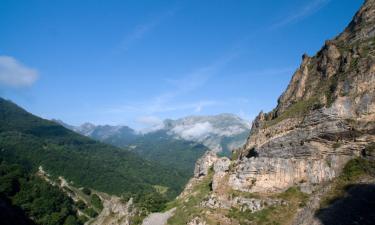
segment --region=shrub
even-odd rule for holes
[[[91,197],[91,203],[95,208],[100,210],[100,212],[103,208],[103,205],[101,200],[98,195],[94,194]]]
[[[91,190],[85,187],[82,189],[82,192],[87,195],[91,195]]]

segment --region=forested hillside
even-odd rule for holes
[[[85,217],[78,217],[75,206],[72,200],[65,195],[58,187],[54,187],[35,175],[30,175],[27,170],[16,164],[9,164],[4,162],[0,162],[0,220],[2,225],[14,225],[12,224],[23,225],[39,224],[46,225],[79,225],[85,222]]]
[[[152,162],[144,160],[135,154],[128,151],[97,142],[73,132],[54,122],[39,118],[27,112],[11,102],[0,98],[0,160],[12,163],[19,163],[34,172],[41,165],[47,172],[53,176],[63,176],[68,180],[73,182],[75,186],[82,186],[92,188],[104,192],[117,195],[130,194],[151,193],[155,192],[155,185],[166,187],[168,190],[166,194],[167,197],[172,197],[178,194],[188,179],[183,176],[177,171],[171,171],[162,166]]]
[[[138,138],[133,141],[129,148],[130,150],[135,152],[145,159],[158,162],[163,165],[174,170],[178,170],[182,172],[185,177],[190,178],[193,174],[195,162],[207,151],[210,150],[202,144],[190,141],[183,140],[174,138],[167,134],[165,130],[157,131],[145,134]]]

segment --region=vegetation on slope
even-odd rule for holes
[[[350,160],[345,166],[341,175],[335,179],[329,187],[328,192],[323,195],[320,202],[320,208],[316,213],[316,217],[320,220],[322,224],[357,224],[370,225],[374,224],[375,218],[375,213],[374,209],[375,205],[375,162],[370,160],[371,158],[364,157],[366,158],[358,158]],[[374,143],[371,143],[366,149],[366,151],[373,151]]]
[[[177,171],[172,171],[158,164],[144,160],[134,153],[97,142],[73,132],[53,122],[39,118],[29,113],[10,102],[0,98],[0,159],[13,163],[19,163],[34,171],[41,165],[50,174],[55,177],[62,176],[73,182],[75,186],[82,186],[92,188],[99,191],[117,195],[136,194],[143,195],[155,193],[154,185],[159,185],[168,187],[168,192],[163,196],[167,198],[172,198],[180,192],[188,179],[183,176]]]
[[[284,200],[285,204],[270,206],[256,212],[247,211],[243,211],[239,208],[233,207],[229,209],[214,209],[206,208],[200,204],[205,201],[212,192],[211,184],[213,173],[212,171],[201,180],[194,184],[192,189],[189,194],[168,204],[168,209],[176,207],[175,214],[168,221],[168,225],[173,225],[186,224],[194,218],[201,218],[210,225],[215,225],[221,223],[224,216],[233,224],[258,224],[262,225],[269,224],[289,224],[293,218],[298,209],[306,203],[308,196],[295,187],[289,189],[283,193],[266,196],[260,196],[257,194],[231,190],[227,192],[229,198],[237,197],[250,198],[260,198],[264,197]]]
[[[194,186],[189,195],[183,198],[177,199],[173,202],[169,203],[168,208],[169,209],[176,207],[176,210],[174,214],[168,221],[168,225],[177,225],[186,224],[190,221],[197,216],[202,216],[202,209],[199,204],[206,198],[211,191],[211,184],[213,175],[213,171],[211,170],[208,175],[196,184]]]
[[[138,138],[130,145],[135,147],[131,150],[138,154],[142,157],[148,160],[157,162],[167,167],[178,171],[188,180],[193,174],[195,163],[208,149],[204,145],[189,141],[174,138],[167,134],[166,130],[160,130],[154,132],[148,133]]]
[[[265,126],[267,127],[272,126],[288,118],[294,118],[301,117],[305,115],[310,111],[316,109],[321,108],[322,106],[319,102],[317,98],[311,98],[311,99],[304,101],[300,101],[290,106],[287,110],[277,117],[271,120],[267,121],[266,120]],[[273,113],[272,111],[271,114]]]
[[[274,225],[289,224],[300,207],[304,206],[308,198],[308,196],[300,191],[297,187],[293,187],[280,194],[276,194],[270,197],[285,200],[286,204],[268,207],[262,210],[255,212],[246,211],[242,211],[236,208],[231,208],[227,215],[228,217],[237,220],[241,224],[254,224],[265,225],[272,224]]]
[[[8,164],[4,162],[0,162],[0,200],[2,204],[0,212],[0,218],[2,218],[2,224],[32,224],[34,223],[44,225],[76,225],[83,224],[84,220],[77,217],[76,210],[73,201],[68,197],[58,188],[49,184],[40,178],[30,174],[19,166],[14,164]],[[25,220],[21,223],[18,219],[23,217],[32,218],[33,221]],[[18,208],[19,210],[14,213],[14,217],[11,217],[12,211]]]
[[[344,168],[341,175],[337,177],[332,185],[332,187],[328,193],[322,198],[321,205],[322,208],[326,207],[332,204],[336,201],[345,197],[347,189],[351,185],[355,184],[361,180],[369,180],[375,178],[375,164],[373,161],[367,160],[363,158],[357,158],[349,161]]]

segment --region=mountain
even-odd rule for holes
[[[374,204],[375,200],[375,44],[375,0],[367,0],[345,30],[333,40],[327,41],[321,50],[314,56],[303,56],[301,65],[294,74],[286,90],[279,98],[277,107],[269,113],[261,112],[253,122],[249,137],[244,146],[234,152],[231,160],[225,157],[219,158],[211,153],[205,154],[196,164],[195,175],[178,198],[170,204],[170,208],[175,207],[174,215],[168,220],[168,224],[293,224],[297,225],[360,224],[375,224]]]
[[[102,125],[96,126],[92,124],[88,123],[86,123],[74,129],[77,132],[90,137],[96,140],[102,141],[106,143],[121,147],[126,146],[130,144],[137,138],[138,138],[138,134],[132,129],[126,126],[118,126]]]
[[[245,142],[250,130],[250,126],[249,122],[233,114],[220,114],[215,116],[191,116],[175,120],[165,120],[163,129],[167,131],[167,133],[177,138],[201,143],[210,149],[215,152],[221,152],[226,155],[231,153],[231,150],[242,146]]]
[[[86,136],[93,138],[100,141],[120,147],[125,147],[129,145],[133,145],[135,140],[138,142],[144,137],[149,140],[151,136],[159,137],[157,138],[166,140],[169,135],[169,139],[177,139],[194,142],[202,144],[214,152],[220,152],[225,155],[230,154],[232,150],[242,146],[245,142],[250,130],[250,126],[249,122],[233,114],[220,114],[215,116],[190,116],[175,120],[169,119],[165,120],[160,128],[144,133],[138,133],[134,130],[126,126],[95,125],[90,123],[85,123],[80,126],[72,126],[58,120],[56,121],[67,128]],[[166,133],[163,138],[157,136],[162,132]]]
[[[232,150],[241,146],[245,143],[247,137],[250,130],[248,122],[235,115],[229,114],[221,114],[214,116],[192,116],[183,118],[176,120],[165,120],[159,129],[144,133],[138,133],[134,130],[126,126],[94,125],[90,123],[85,123],[80,126],[75,127],[64,123],[58,120],[55,121],[67,128],[99,141],[132,151],[147,160],[153,161],[169,168],[178,170],[186,179],[190,178],[193,174],[195,162],[206,152],[211,150],[215,152],[219,152],[223,155],[230,155]]]
[[[85,123],[79,126],[73,126],[66,123],[60,120],[52,120],[57,123],[58,123],[66,128],[88,137],[110,144],[115,146],[122,147],[126,146],[132,143],[135,139],[139,137],[139,134],[134,130],[127,126],[123,126],[119,125],[118,126],[104,125],[95,125],[91,123]]]
[[[155,192],[155,185],[165,187],[167,191],[165,196],[172,197],[178,194],[187,180],[187,178],[183,176],[177,171],[172,171],[162,165],[142,159],[137,154],[92,140],[67,129],[60,125],[52,121],[42,119],[27,112],[15,104],[0,97],[0,160],[10,163],[18,163],[31,170],[36,171],[41,166],[53,177],[61,176],[78,186],[90,188],[110,194],[122,195],[127,194],[140,194],[146,192],[152,193]]]
[[[193,175],[194,167],[196,160],[202,156],[209,149],[200,143],[178,139],[168,134],[166,130],[159,130],[147,133],[139,133],[132,129],[126,126],[94,125],[90,123],[85,123],[77,127],[69,125],[59,120],[54,120],[57,122],[67,128],[99,141],[122,148],[137,154],[144,159],[155,162],[166,167],[167,168],[179,171],[180,175],[187,180]]]

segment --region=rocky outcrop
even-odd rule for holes
[[[218,195],[214,193],[209,196],[207,200],[203,201],[201,204],[202,207],[204,207],[212,209],[225,209],[238,208],[240,211],[245,212],[251,212],[251,213],[259,211],[268,207],[287,204],[286,202],[280,199],[268,198],[249,198],[237,196],[238,197],[228,198],[221,198],[224,196],[218,196]]]
[[[187,225],[207,225],[207,223],[202,219],[198,217],[196,217],[192,219]]]
[[[300,67],[295,73],[286,91],[279,98],[277,107],[270,113],[260,113],[253,123],[249,138],[245,146],[237,151],[239,157],[230,174],[229,183],[234,189],[252,192],[268,192],[281,191],[294,185],[310,186],[310,190],[317,184],[330,180],[340,173],[341,168],[349,159],[359,155],[368,142],[374,142],[375,136],[375,28],[375,5],[373,0],[367,0],[350,25],[344,32],[332,41],[328,41],[315,57],[303,56],[303,61]]]
[[[208,151],[199,159],[197,161],[195,167],[194,173],[194,177],[198,178],[202,176],[204,176],[208,174],[210,168],[212,168],[212,166],[218,159],[217,155],[214,153],[210,151]]]
[[[200,195],[199,205],[195,207],[202,211],[199,217],[194,217],[190,224],[214,223],[218,221],[222,224],[257,224],[259,215],[264,215],[271,211],[279,214],[284,212],[289,215],[269,217],[282,218],[281,224],[322,224],[316,218],[315,212],[320,206],[321,199],[330,189],[331,182],[340,174],[349,160],[359,157],[374,158],[375,138],[375,0],[367,0],[345,31],[334,39],[326,42],[322,49],[313,57],[304,55],[300,67],[293,76],[287,89],[279,98],[277,107],[269,113],[260,113],[254,121],[246,144],[233,152],[233,160],[222,158],[207,154],[197,162],[195,176],[185,190],[183,198],[186,202],[197,192],[194,187],[202,188],[202,184],[210,184],[210,191],[204,188],[206,195],[203,199]],[[263,214],[254,213],[263,210]],[[211,183],[207,182],[207,178],[211,179]]]
[[[152,213],[145,218],[142,223],[142,225],[165,225],[170,217],[174,215],[173,214],[175,210],[175,208],[174,208],[164,212],[156,213]]]
[[[90,224],[95,225],[130,225],[131,223],[131,219],[137,212],[134,206],[132,199],[131,198],[128,202],[124,202],[121,198],[113,196],[111,196],[108,198],[103,199],[103,209],[100,214],[96,217],[94,221],[90,221]]]
[[[213,174],[212,185],[212,189],[215,191],[219,189],[220,183],[226,175],[230,168],[231,163],[230,159],[226,158],[227,157],[224,157],[217,159],[213,166],[214,176]]]

